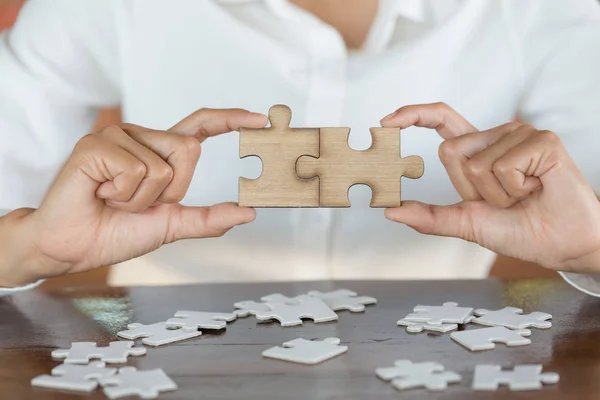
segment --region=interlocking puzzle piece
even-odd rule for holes
[[[283,343],[283,347],[274,347],[264,351],[262,354],[265,357],[304,364],[317,364],[346,352],[349,348],[346,346],[340,346],[340,338],[327,338],[321,341],[316,341],[306,340],[302,338],[299,338]]]
[[[300,178],[319,178],[319,206],[324,207],[350,207],[348,196],[349,188],[356,184],[366,184],[372,189],[371,207],[396,207],[401,205],[400,188],[400,180],[402,176],[415,179],[420,178],[424,170],[422,157],[414,156],[401,158],[400,147],[400,128],[371,128],[372,144],[369,149],[362,151],[355,151],[348,146],[348,139],[350,128],[320,128],[319,135],[319,156],[308,154],[298,158],[296,165],[296,172]]]
[[[166,375],[162,369],[158,369],[143,371],[139,371],[134,367],[124,367],[119,369],[119,374],[109,377],[100,379],[98,383],[103,387],[105,395],[111,399],[115,399],[123,397],[136,395],[143,399],[152,399],[157,397],[159,392],[176,390],[178,388],[175,382]]]
[[[66,364],[86,364],[92,359],[96,358],[106,363],[126,363],[128,356],[138,356],[146,354],[146,349],[141,347],[133,347],[134,342],[119,341],[111,342],[107,347],[97,347],[95,342],[73,342],[70,349],[60,349],[52,351],[52,358],[63,359]]]
[[[461,324],[469,322],[471,319],[473,308],[467,307],[458,307],[458,303],[452,302],[447,302],[440,306],[429,306],[417,305],[414,309],[414,313],[409,314],[403,319],[407,321],[425,322],[431,325],[440,325],[444,323],[454,323]]]
[[[436,332],[445,333],[449,332],[458,328],[458,324],[441,324],[437,325],[431,324],[424,322],[418,322],[402,319],[397,322],[397,326],[402,326],[406,327],[406,331],[410,333],[419,333],[423,331],[423,330]]]
[[[117,335],[125,339],[134,340],[140,338],[144,338],[141,343],[151,346],[158,346],[199,336],[203,333],[196,328],[188,328],[188,327],[173,329],[167,328],[167,322],[163,321],[157,323],[146,325],[134,323],[128,325],[128,330],[118,332]]]
[[[288,297],[283,295],[279,293],[273,293],[275,294],[271,294],[261,297],[261,301],[264,302],[271,302],[273,303],[278,302],[290,304],[299,304],[296,298],[294,297]]]
[[[509,390],[517,391],[526,390],[538,390],[542,388],[542,384],[556,384],[559,380],[559,375],[556,373],[542,373],[543,365],[516,365],[512,371],[503,371],[499,365],[478,365],[475,370],[473,384],[473,390],[485,390],[492,391],[497,390],[500,384],[508,385]]]
[[[52,369],[52,375],[41,375],[32,379],[31,384],[34,386],[55,389],[89,392],[93,391],[98,385],[97,380],[104,377],[108,377],[113,375],[117,372],[117,368],[105,368],[105,363],[101,361],[93,361],[88,365],[68,364],[62,364]]]
[[[476,329],[456,332],[451,333],[451,338],[468,349],[472,351],[486,350],[495,348],[495,343],[503,343],[509,346],[518,346],[527,345],[532,342],[526,337],[531,335],[531,331],[527,329],[517,330],[511,330],[504,327],[492,327],[488,328]]]
[[[294,298],[298,303],[273,302],[259,303],[250,301],[235,303],[234,306],[241,309],[235,311],[238,316],[243,317],[252,314],[260,321],[266,321],[274,319],[280,322],[281,326],[294,326],[303,324],[301,318],[312,319],[315,323],[332,321],[338,319],[337,314],[322,300],[318,298],[305,295],[301,295]]]
[[[507,307],[495,311],[491,311],[484,309],[478,309],[473,312],[479,317],[472,320],[473,323],[490,326],[503,326],[512,329],[523,329],[532,327],[546,329],[552,326],[551,322],[546,320],[553,318],[551,314],[540,312],[533,312],[529,314],[523,314],[523,309],[512,307]]]
[[[248,179],[243,177],[239,179],[239,206],[258,207],[319,207],[319,179],[301,179],[296,173],[296,160],[303,155],[319,156],[319,128],[290,128],[291,110],[286,105],[274,105],[269,111],[270,127],[261,129],[240,128],[240,158],[251,156],[258,156],[262,161],[262,173],[258,179]]]
[[[322,299],[332,310],[336,311],[343,310],[347,310],[351,312],[365,312],[365,305],[377,304],[377,299],[367,296],[358,296],[357,293],[347,289],[341,289],[333,291],[324,293],[319,291],[309,291],[308,295]]]
[[[381,379],[385,381],[392,381],[392,385],[398,390],[402,390],[420,387],[424,387],[429,390],[434,391],[441,391],[447,388],[448,383],[455,383],[461,381],[461,376],[454,372],[448,371],[444,371],[444,367],[440,363],[431,362],[413,363],[409,360],[399,360],[395,362],[394,367],[376,369],[376,375]]]
[[[237,318],[236,314],[230,313],[198,312],[196,311],[177,311],[174,318],[167,320],[166,328],[180,327],[194,329],[222,329],[227,326],[227,322],[232,322]]]

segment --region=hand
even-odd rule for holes
[[[204,238],[221,236],[234,226],[252,221],[256,211],[229,203],[206,207],[185,207],[179,204],[187,191],[200,155],[202,142],[209,137],[237,129],[242,126],[260,128],[267,124],[266,116],[236,109],[224,110],[202,109],[188,117],[168,131],[156,131],[129,124],[107,127],[96,133],[85,136],[79,141],[38,210],[18,211],[19,226],[11,231],[23,233],[12,244],[14,253],[26,255],[26,260],[18,260],[19,270],[14,264],[9,273],[0,271],[1,285],[18,286],[38,279],[85,271],[134,258],[150,252],[168,243],[187,238]],[[13,246],[23,247],[20,251]]]
[[[382,126],[406,128],[412,125],[436,129],[445,140],[439,148],[439,156],[454,186],[464,201],[451,206],[439,206],[407,201],[400,207],[386,210],[386,218],[409,225],[421,233],[461,238],[476,243],[500,254],[540,264],[551,269],[578,272],[600,272],[600,204],[592,189],[574,163],[557,135],[549,131],[540,131],[530,126],[512,122],[481,133],[461,116],[445,104],[430,104],[404,107],[382,120]]]

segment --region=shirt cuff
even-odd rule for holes
[[[565,281],[575,288],[585,293],[595,297],[600,297],[600,274],[588,274],[568,273],[558,271]]]
[[[38,281],[21,287],[11,288],[0,288],[0,296],[4,296],[11,295],[16,293],[33,289],[39,286],[44,280],[43,279]]]

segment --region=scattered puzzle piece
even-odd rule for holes
[[[240,317],[244,317],[250,315],[254,315],[260,321],[266,321],[274,319],[280,322],[281,326],[288,326],[303,325],[302,318],[311,319],[316,323],[337,320],[338,316],[324,301],[318,298],[305,295],[300,295],[287,302],[268,302],[262,303],[251,301],[238,302],[233,305],[240,309],[233,311]],[[277,299],[282,300],[284,296],[278,294],[272,297],[272,295],[263,297],[263,299]]]
[[[495,343],[503,343],[509,346],[520,346],[532,343],[526,336],[530,336],[531,331],[526,329],[520,330],[510,330],[504,327],[491,327],[489,328],[475,329],[456,332],[451,333],[451,338],[468,349],[472,351],[486,350],[495,348]]]
[[[385,381],[392,381],[392,385],[399,390],[403,390],[420,387],[424,387],[429,390],[434,391],[441,391],[447,388],[448,383],[455,383],[461,381],[461,376],[454,372],[448,371],[444,371],[444,367],[441,364],[433,362],[413,363],[408,360],[399,360],[395,362],[394,367],[384,368],[378,368],[375,373],[379,378]]]
[[[492,391],[497,390],[500,384],[508,385],[509,390],[517,391],[524,390],[538,390],[542,388],[542,384],[556,384],[559,380],[559,375],[555,373],[542,373],[543,365],[516,365],[512,371],[503,371],[499,365],[478,365],[475,370],[473,384],[473,390],[485,390]]]
[[[119,373],[113,376],[99,379],[99,383],[103,387],[105,395],[111,399],[115,399],[123,397],[136,395],[144,399],[152,399],[157,397],[160,392],[177,390],[177,385],[164,372],[162,369],[158,369],[143,371],[139,371],[134,367],[124,367],[119,369]]]
[[[336,338],[327,338],[321,341],[312,341],[299,338],[288,342],[283,343],[283,347],[274,347],[267,350],[261,354],[265,357],[304,364],[317,364],[346,352],[349,347],[340,345],[340,339]]]
[[[366,184],[372,189],[371,207],[396,207],[401,205],[400,188],[400,178],[404,176],[415,179],[423,176],[423,160],[417,156],[411,156],[401,159],[400,146],[400,128],[371,128],[372,144],[369,149],[362,151],[355,151],[348,146],[348,139],[350,128],[319,128],[319,155],[306,153],[297,159],[296,168],[298,176],[305,179],[318,177],[319,193],[319,206],[324,207],[350,207],[348,196],[349,188],[356,184]]]
[[[407,321],[425,322],[431,325],[440,325],[444,323],[452,323],[461,324],[469,322],[472,316],[473,308],[467,307],[458,307],[458,303],[452,302],[447,302],[440,306],[429,306],[417,305],[414,309],[414,313],[409,314],[403,319]]]
[[[62,364],[52,369],[52,375],[41,375],[32,379],[31,384],[34,386],[54,389],[87,392],[93,391],[98,385],[97,380],[104,377],[108,377],[113,375],[117,372],[117,368],[105,368],[105,363],[101,361],[93,361],[88,365],[68,364]]]
[[[485,309],[478,309],[473,312],[479,317],[472,320],[473,323],[490,326],[503,326],[512,329],[523,329],[532,327],[546,329],[551,327],[552,323],[546,320],[553,318],[551,314],[540,312],[533,312],[529,314],[523,314],[523,309],[512,307],[506,307],[502,309],[494,311],[490,311]]]
[[[242,318],[246,317],[250,315],[254,315],[259,312],[267,312],[271,310],[267,303],[263,303],[254,301],[242,301],[234,303],[234,307],[237,309],[233,311],[237,316]]]
[[[179,327],[193,329],[222,329],[226,327],[228,322],[234,321],[237,317],[236,314],[230,313],[198,312],[196,311],[177,311],[174,318],[167,320],[166,328]]]
[[[111,342],[107,347],[97,347],[95,342],[73,342],[70,349],[60,349],[52,351],[52,358],[63,359],[66,364],[86,364],[92,359],[99,359],[106,363],[126,363],[128,356],[138,356],[146,354],[146,349],[141,347],[133,347],[133,342],[119,341]]]
[[[402,319],[397,322],[397,326],[405,326],[407,332],[412,333],[419,333],[424,330],[445,333],[449,332],[458,328],[458,324],[442,324],[436,325],[423,322],[408,321],[404,319]]]
[[[199,336],[203,333],[195,328],[187,328],[169,329],[165,321],[147,325],[136,323],[127,325],[128,330],[118,332],[117,335],[126,339],[133,340],[143,338],[142,343],[151,346],[158,346]]]
[[[275,293],[273,294],[272,294],[261,297],[261,301],[264,302],[270,302],[272,303],[277,302],[291,304],[299,304],[298,300],[294,297],[288,297],[283,295],[279,293]]]
[[[269,111],[270,127],[261,129],[240,128],[240,158],[251,156],[258,156],[262,161],[262,172],[259,178],[255,179],[239,178],[239,205],[249,207],[319,207],[319,179],[301,179],[296,173],[296,160],[303,155],[319,156],[319,128],[290,128],[291,114],[290,108],[284,105],[274,105]]]
[[[355,292],[345,289],[340,289],[333,291],[324,293],[319,291],[309,291],[308,295],[322,299],[333,311],[347,310],[351,312],[365,312],[365,305],[377,304],[377,299],[367,296],[360,296]]]

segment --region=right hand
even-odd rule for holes
[[[527,261],[532,261],[551,269],[575,272],[600,272],[600,203],[592,189],[567,152],[557,134],[514,122],[480,132],[454,110],[444,104],[426,104],[400,108],[395,114],[382,119],[382,125],[406,128],[412,125],[436,129],[445,140],[440,146],[439,155],[453,184],[463,201],[455,205],[443,206],[407,201],[400,207],[386,210],[387,218],[408,225],[422,233],[460,238],[477,243],[497,253]]]
[[[10,272],[10,282],[1,282],[6,286],[18,286],[38,279],[85,271],[131,259],[150,252],[168,243],[187,238],[205,238],[221,236],[234,226],[250,222],[255,219],[255,210],[228,203],[205,207],[185,207],[179,204],[187,191],[200,156],[202,142],[207,138],[244,127],[263,128],[267,123],[266,116],[237,109],[220,110],[202,109],[183,120],[168,131],[156,131],[129,124],[108,127],[80,139],[38,210],[19,210],[19,226],[13,231],[23,233],[13,245],[22,247],[12,251],[26,256],[27,260],[17,260],[20,267]]]

